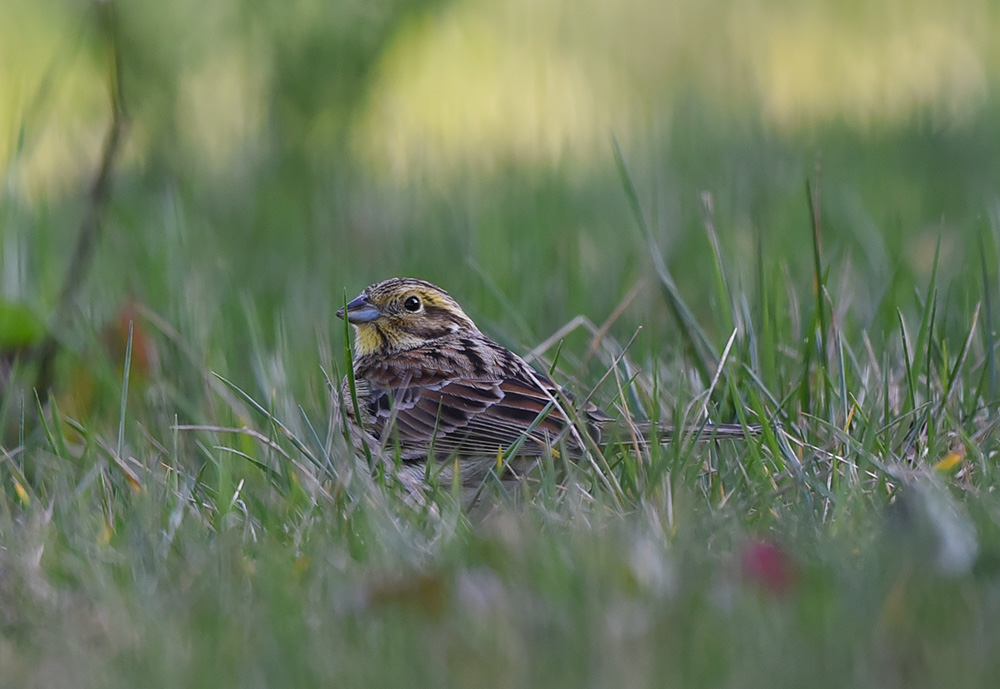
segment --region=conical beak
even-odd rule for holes
[[[379,311],[366,295],[362,294],[347,304],[346,311],[346,316],[348,321],[353,324],[357,324],[371,322],[379,317]],[[341,318],[345,318],[345,309],[341,308],[336,313],[337,317]]]

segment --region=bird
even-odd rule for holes
[[[496,472],[505,480],[519,479],[544,455],[579,457],[607,442],[618,422],[591,400],[578,405],[545,374],[532,367],[523,358],[483,333],[449,292],[423,279],[394,277],[370,285],[335,314],[353,326],[353,395],[351,376],[345,376],[339,390],[352,446],[358,454],[395,457],[396,476],[410,492],[419,492],[432,474],[443,484],[457,480],[466,499],[478,493],[489,473]],[[744,438],[758,430],[734,424],[705,425],[699,432],[704,436]],[[634,426],[617,432],[643,441],[651,435],[666,441],[675,434],[670,426]]]

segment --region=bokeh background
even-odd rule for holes
[[[488,330],[511,346],[529,347],[581,312],[599,323],[638,285],[639,295],[620,320],[623,333],[644,322],[660,335],[647,349],[670,347],[670,317],[656,289],[647,248],[615,162],[614,141],[620,146],[655,240],[695,314],[724,341],[729,329],[713,320],[712,260],[702,194],[711,194],[714,224],[738,288],[752,295],[766,280],[810,300],[813,265],[805,181],[811,177],[821,200],[825,262],[837,267],[830,284],[852,290],[844,327],[879,334],[896,328],[896,306],[915,303],[911,288],[929,276],[939,239],[941,283],[979,269],[982,250],[993,252],[1000,184],[1000,7],[990,0],[843,2],[512,0],[201,2],[6,0],[0,10],[1,298],[49,323],[67,270],[111,119],[112,42],[101,16],[111,8],[127,124],[94,261],[57,338],[79,352],[131,304],[158,314],[215,369],[241,378],[253,367],[251,341],[312,365],[328,339],[341,337],[332,312],[369,282],[397,274],[425,277],[448,288]],[[964,304],[980,300],[983,284],[965,280],[948,297]]]
[[[1000,208],[1000,2],[990,0],[179,0],[0,0],[0,685],[57,687],[490,686],[978,687],[996,685],[1000,639],[1000,516],[997,436]],[[367,284],[392,275],[422,276],[447,288],[486,332],[521,353],[547,341],[555,378],[617,413],[687,424],[700,421],[761,423],[762,435],[743,442],[675,442],[634,452],[621,445],[581,462],[548,460],[487,520],[462,512],[447,487],[429,481],[429,502],[414,499],[349,451],[334,390],[346,368],[345,327],[333,313]],[[92,193],[113,118],[113,93],[125,116],[105,195]],[[608,328],[594,357],[587,332],[552,337],[579,314]],[[96,228],[93,254],[77,249],[82,228]],[[53,350],[51,377],[38,361]]]

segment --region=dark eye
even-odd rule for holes
[[[413,313],[418,312],[421,308],[421,302],[418,296],[412,295],[405,299],[403,306],[408,311]]]

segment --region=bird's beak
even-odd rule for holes
[[[370,322],[378,318],[380,314],[378,309],[369,299],[364,293],[347,304],[346,311],[346,316],[349,323],[357,324]],[[341,318],[345,318],[345,309],[341,308],[336,313],[337,317]]]

